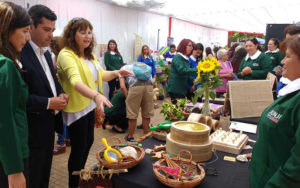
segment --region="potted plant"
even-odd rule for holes
[[[165,118],[166,121],[178,121],[183,119],[184,117],[181,111],[177,106],[173,104],[169,101],[162,103],[162,108],[160,112],[161,113],[162,113]]]

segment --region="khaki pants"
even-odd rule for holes
[[[126,99],[126,115],[128,119],[137,119],[140,107],[141,107],[142,113],[142,117],[146,118],[150,118],[153,114],[153,86],[148,84],[144,84],[146,85],[140,85],[129,88],[128,95]]]

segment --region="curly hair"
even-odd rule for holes
[[[70,48],[73,52],[74,51],[76,55],[81,56],[80,51],[78,45],[75,40],[75,36],[77,31],[87,30],[85,29],[89,28],[92,32],[93,28],[93,27],[91,23],[87,20],[83,18],[73,18],[64,29],[63,38],[64,47]],[[86,48],[84,50],[84,56],[89,60],[94,60],[93,51],[95,43],[95,39],[93,35],[90,45]]]

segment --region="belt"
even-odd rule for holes
[[[147,81],[145,82],[139,82],[135,83],[132,87],[137,86],[148,86],[153,85],[151,82]]]

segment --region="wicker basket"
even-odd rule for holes
[[[136,149],[137,153],[137,159],[130,157],[122,158],[124,159],[120,162],[111,163],[106,161],[104,158],[100,157],[100,153],[105,151],[106,148],[104,148],[100,150],[96,153],[96,157],[100,164],[107,168],[114,169],[123,169],[127,168],[127,169],[131,168],[135,166],[144,158],[145,154],[145,153],[144,149],[135,145],[128,144],[128,146],[130,146]],[[113,148],[118,145],[122,143],[121,142],[120,138],[115,137],[111,137],[113,138],[108,139],[108,143],[109,142],[113,140],[117,140],[119,144],[111,145],[112,149]]]
[[[161,173],[159,169],[158,169],[153,166],[153,169],[154,173],[159,181],[165,185],[171,187],[190,188],[199,185],[205,176],[205,172],[202,166],[201,166],[193,161],[192,160],[192,156],[190,152],[186,150],[183,150],[178,153],[177,158],[175,158],[171,159],[175,162],[182,168],[188,172],[192,173],[194,175],[198,175],[200,176],[196,178],[191,180],[174,179],[168,178],[172,175],[167,174],[165,175]],[[182,152],[184,152],[188,154],[190,158],[188,159],[181,158],[180,156]],[[165,159],[162,159],[155,163],[156,164],[163,165],[167,166],[166,163]]]

